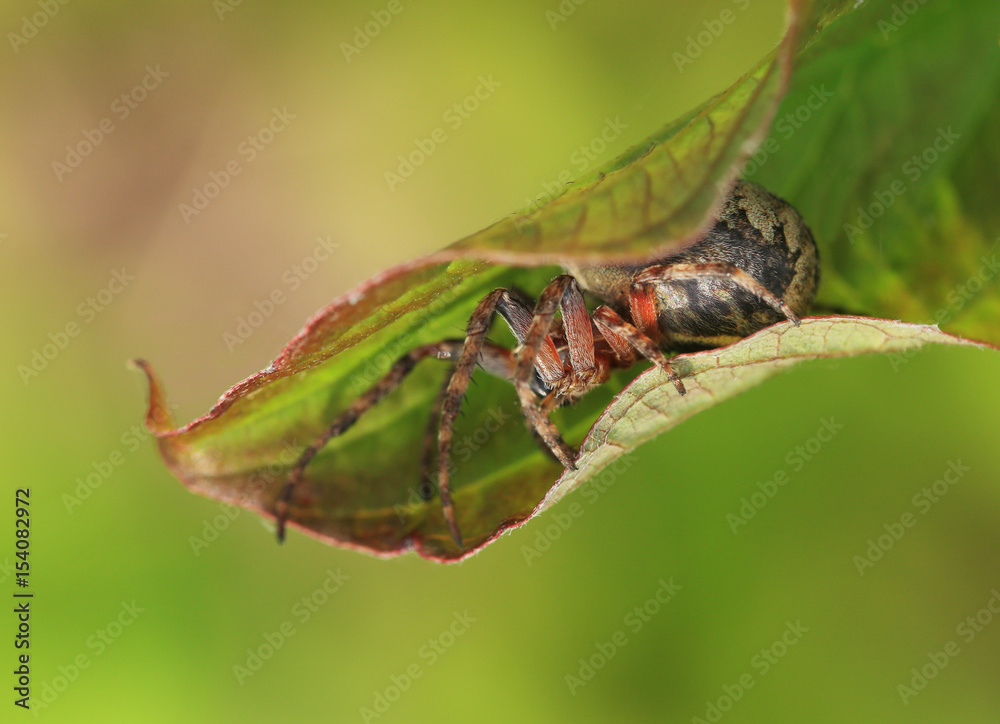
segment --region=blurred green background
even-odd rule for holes
[[[38,718],[51,721],[694,721],[997,721],[1000,629],[988,607],[1000,608],[997,356],[974,349],[925,350],[906,360],[874,357],[804,365],[695,419],[639,450],[630,468],[596,498],[579,495],[459,565],[442,567],[410,556],[382,561],[295,535],[281,548],[258,518],[189,494],[164,467],[141,427],[145,384],[124,362],[140,354],[156,364],[182,422],[201,415],[228,386],[266,365],[315,310],[383,268],[444,245],[542,196],[563,171],[588,171],[728,85],[773,47],[781,35],[785,7],[778,0],[716,1],[695,4],[514,1],[489,7],[435,0],[325,4],[37,2],[17,0],[0,9],[6,43],[0,52],[0,288],[4,294],[0,433],[5,465],[3,592],[12,594],[14,489],[31,487],[32,692]],[[384,175],[438,126],[448,138],[393,191]],[[736,534],[726,519],[781,470],[789,480]],[[681,70],[673,57],[726,8],[736,19]],[[575,155],[611,118],[628,127],[585,169]],[[180,207],[234,162],[240,171],[202,211],[185,215]],[[909,512],[915,520],[861,576],[856,559]],[[286,292],[283,301],[239,344],[229,338],[274,288]],[[13,706],[14,616],[4,616],[5,711],[32,717]],[[481,75],[500,85],[455,127],[444,114],[475,90]],[[318,237],[337,245],[328,261],[310,265]],[[933,484],[959,465],[969,468],[938,497]],[[932,677],[918,693],[900,692],[923,666]],[[290,115],[279,132],[260,135],[276,111]],[[844,426],[824,443],[816,437],[825,420]],[[89,139],[94,148],[78,160],[66,149]],[[665,582],[679,588],[665,605],[654,600]],[[386,24],[370,37],[355,37],[379,18]],[[347,58],[341,44],[369,42]]]

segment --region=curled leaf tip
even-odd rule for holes
[[[166,397],[162,385],[149,362],[140,358],[129,361],[129,367],[145,373],[149,388],[149,402],[145,420],[145,424],[148,430],[159,437],[167,433],[175,427],[173,419],[166,401]]]

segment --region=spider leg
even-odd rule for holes
[[[657,312],[656,299],[652,293],[649,286],[640,284],[633,281],[629,291],[629,311],[636,328],[646,337],[658,346],[664,341],[659,325]]]
[[[576,372],[583,372],[593,370],[596,364],[592,321],[586,306],[584,298],[577,281],[572,277],[564,275],[569,280],[560,299],[560,308],[571,367]]]
[[[565,466],[571,466],[575,453],[562,439],[555,427],[537,407],[530,384],[536,365],[543,379],[548,383],[556,382],[564,376],[563,366],[555,346],[548,334],[551,317],[534,340],[533,352],[521,368],[521,356],[501,359],[499,352],[482,357],[485,338],[494,314],[500,313],[520,343],[530,336],[538,317],[531,315],[526,306],[507,290],[501,288],[493,291],[480,301],[469,320],[466,339],[442,400],[440,426],[438,433],[438,482],[444,514],[452,536],[457,545],[462,546],[462,539],[456,519],[450,488],[450,455],[455,421],[461,406],[461,402],[470,381],[477,362],[497,368],[493,373],[497,375],[504,363],[508,365],[506,378],[512,380],[517,388],[522,407],[530,425]],[[519,382],[518,373],[520,368],[522,377]]]
[[[801,323],[799,318],[784,300],[778,297],[739,267],[725,262],[707,262],[698,264],[684,263],[647,267],[635,276],[633,284],[643,286],[662,282],[686,279],[699,279],[707,276],[728,279],[760,299],[797,326]]]
[[[420,481],[418,493],[423,500],[428,501],[434,497],[434,486],[432,482],[432,473],[434,461],[435,444],[440,423],[442,407],[449,383],[454,371],[453,365],[445,378],[429,417],[422,442],[420,476]]]
[[[601,320],[597,315],[597,310],[595,310],[595,314],[593,318],[594,324],[601,335],[607,342],[610,347],[619,367],[626,368],[631,366],[635,361],[635,347],[624,337],[616,332]]]
[[[445,376],[427,424],[422,445],[421,460],[420,487],[417,492],[423,500],[431,500],[435,494],[434,473],[435,469],[434,460],[442,414],[442,410],[455,369],[454,364]],[[510,351],[486,340],[480,357],[479,366],[492,375],[509,381],[513,379],[514,354]]]
[[[572,279],[571,283],[558,282],[567,286],[559,303],[563,319],[563,335],[569,355],[571,371],[587,373],[593,371],[597,365],[592,324],[583,296],[576,281]],[[520,344],[524,345],[531,329],[534,313],[527,305],[512,295],[498,302],[497,312],[501,314]],[[550,335],[545,335],[534,364],[543,380],[550,385],[564,379],[566,374],[562,360]],[[551,425],[547,420],[540,426],[531,423],[531,413],[526,411],[527,426],[534,440],[545,452],[566,467],[565,455],[560,455],[560,442],[554,445],[545,438],[553,439],[551,435],[543,435],[542,429]],[[538,405],[545,417],[564,400],[551,392]],[[575,458],[576,453],[569,448],[569,453]],[[558,430],[552,429],[558,439]],[[550,318],[548,330],[553,326]],[[531,379],[530,368],[526,375]],[[536,401],[530,397],[534,406]]]
[[[523,345],[530,331],[534,316],[531,308],[518,298],[506,290],[496,290],[505,293],[500,294],[496,306],[496,311],[504,320],[520,345]],[[534,365],[538,368],[540,376],[550,385],[563,378],[565,373],[562,362],[555,344],[548,335],[550,329],[546,326]]]
[[[519,343],[523,343],[530,329],[534,313],[526,304],[508,292],[506,296],[501,298],[497,303],[496,312],[500,314]],[[536,365],[542,378],[548,385],[561,379],[564,375],[562,363],[551,337],[546,337],[540,350]],[[573,315],[575,319],[567,324],[567,337],[582,336],[578,332],[575,336],[568,331],[578,323],[579,310],[582,310],[584,321],[588,327],[583,336],[590,332],[589,351],[593,355],[593,338],[589,328],[589,319],[581,293],[578,307],[574,306],[573,311],[563,310],[566,317]],[[529,423],[526,426],[534,441],[549,457],[562,464],[560,458],[535,426]],[[514,354],[505,350],[511,357],[511,369],[508,379],[513,383],[514,373]],[[569,357],[574,358],[574,353],[571,349]],[[587,346],[586,337],[582,343]]]
[[[681,395],[686,394],[686,389],[670,363],[653,340],[624,319],[608,306],[600,306],[594,313],[594,321],[614,349],[616,343],[612,340],[612,336],[616,335],[625,340],[644,357],[651,361],[661,368]]]
[[[590,322],[578,284],[572,276],[560,275],[547,285],[540,296],[535,308],[530,326],[517,352],[517,361],[514,376],[514,382],[525,416],[565,468],[574,469],[577,452],[565,443],[554,424],[538,404],[530,387],[529,380],[544,342],[549,339],[548,335],[557,308],[562,310],[570,359],[570,366],[573,371],[591,371],[595,366],[593,335]]]
[[[441,342],[421,346],[412,350],[397,361],[383,378],[363,394],[305,449],[295,464],[275,504],[275,512],[278,542],[283,542],[289,513],[289,505],[295,489],[302,478],[306,468],[319,451],[333,438],[342,434],[352,427],[357,420],[386,396],[398,387],[419,361],[431,356],[444,359],[452,359],[458,356],[463,343],[459,340],[446,340]]]

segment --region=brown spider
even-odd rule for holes
[[[330,439],[347,431],[358,418],[398,386],[419,361],[429,356],[456,362],[431,415],[422,456],[423,474],[430,472],[436,427],[439,490],[444,515],[455,543],[463,544],[450,489],[450,467],[453,426],[476,366],[515,385],[524,415],[535,438],[567,468],[574,469],[577,452],[564,441],[548,416],[556,407],[571,403],[608,380],[612,370],[631,367],[639,355],[660,367],[681,395],[685,387],[661,350],[711,348],[727,344],[786,318],[797,326],[813,300],[819,279],[818,254],[810,231],[792,206],[757,185],[742,180],[735,185],[713,226],[696,242],[680,252],[642,266],[616,265],[573,265],[546,286],[533,310],[508,289],[495,289],[478,303],[469,321],[465,340],[446,340],[418,347],[400,358],[383,378],[353,403],[333,424],[300,455],[276,503],[279,542],[283,540],[292,495],[308,464]],[[500,314],[519,343],[514,352],[485,340],[495,312]],[[606,303],[588,314],[582,289]]]

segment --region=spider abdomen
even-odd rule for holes
[[[784,319],[785,315],[718,270],[729,268],[738,269],[768,290],[798,315],[806,314],[815,295],[819,280],[818,254],[811,232],[798,214],[788,203],[755,184],[742,181],[736,184],[712,227],[697,242],[678,253],[641,266],[609,265],[577,267],[570,270],[583,287],[624,316],[630,312],[630,292],[637,275],[651,267],[685,269],[683,278],[656,279],[647,285],[655,306],[656,320],[663,346],[673,349],[717,347],[734,341]],[[697,274],[696,269],[713,269],[714,273]]]

